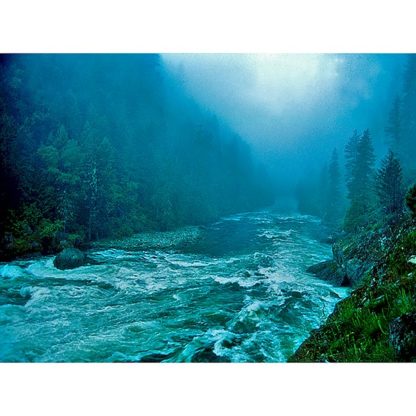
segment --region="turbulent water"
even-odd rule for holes
[[[284,362],[307,336],[311,329],[318,326],[333,309],[336,302],[346,295],[346,289],[336,288],[305,273],[307,267],[330,256],[330,246],[317,241],[320,225],[316,218],[305,216],[283,216],[266,211],[232,216],[206,227],[188,228],[168,233],[152,233],[125,240],[98,245],[88,253],[98,264],[62,271],[53,267],[53,256],[0,264],[0,361],[73,362],[155,361],[174,362],[228,361],[237,362]]]

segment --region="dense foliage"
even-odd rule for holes
[[[347,177],[347,181],[349,193],[348,197],[350,201],[350,205],[347,211],[345,219],[344,226],[347,231],[353,231],[360,227],[366,225],[369,219],[368,213],[372,210],[374,199],[374,164],[375,160],[374,151],[369,131],[367,129],[357,141],[354,133],[347,145],[346,151],[347,157],[347,164],[350,168],[349,176]],[[351,151],[352,156],[348,159],[348,151]]]
[[[399,161],[395,156],[391,150],[382,163],[380,169],[378,170],[376,182],[378,195],[381,206],[386,214],[400,214],[403,210],[404,195],[402,175],[402,169]]]
[[[271,202],[266,173],[254,163],[249,148],[241,139],[209,113],[200,109],[168,75],[158,55],[23,55],[0,57],[0,166],[2,179],[0,183],[0,230],[2,255],[14,255],[36,250],[55,251],[63,246],[110,236],[123,236],[146,229],[166,230],[184,224],[202,223],[231,212],[248,210]]]

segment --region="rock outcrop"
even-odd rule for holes
[[[321,279],[329,282],[335,285],[340,286],[345,286],[349,284],[349,281],[346,275],[334,260],[327,260],[309,267],[306,271],[312,274]]]
[[[307,270],[324,279],[334,279],[337,274],[346,276],[348,283],[355,287],[351,294],[337,304],[333,312],[321,327],[311,332],[309,336],[288,360],[294,362],[416,362],[416,271],[415,264],[416,242],[416,218],[410,218],[405,216],[393,222],[369,225],[366,230],[349,235],[333,244],[334,259],[314,266]]]
[[[408,313],[394,319],[390,324],[389,340],[396,354],[398,360],[407,362],[410,361],[416,361],[416,313]]]
[[[85,265],[88,261],[86,256],[81,250],[74,248],[65,248],[62,252],[57,255],[54,260],[54,266],[59,269],[63,270],[68,269],[73,269]]]

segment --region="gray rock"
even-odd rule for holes
[[[54,258],[54,266],[59,269],[63,270],[76,268],[87,264],[87,258],[83,252],[78,249],[74,248],[66,248]]]
[[[416,313],[407,313],[395,319],[390,323],[389,330],[389,340],[394,350],[399,361],[416,361]]]
[[[365,262],[355,258],[347,260],[343,263],[342,271],[343,270],[351,286],[357,285],[362,279],[365,273],[369,271],[374,265],[373,263],[369,262]]]
[[[320,263],[313,265],[306,269],[307,272],[310,273],[323,280],[328,281],[335,285],[342,286],[350,285],[346,275],[338,266],[336,262],[332,260],[327,260],[329,261],[324,261]]]
[[[371,270],[375,263],[366,259],[366,260],[361,259],[355,256],[357,255],[350,252],[351,246],[340,244],[343,242],[334,244],[332,248],[334,261],[338,267],[340,275],[344,276],[345,280],[344,285],[351,286],[356,286],[362,279],[365,273]],[[360,243],[354,242],[354,246]]]

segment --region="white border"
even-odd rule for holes
[[[413,1],[333,0],[248,1],[222,0],[130,1],[52,0],[2,0],[0,7],[0,52],[317,52],[416,52]],[[217,365],[167,365],[137,364],[84,365],[0,364],[1,415],[38,415],[157,415],[258,415],[281,414],[358,415],[409,414],[414,407],[413,399],[415,364],[345,365]]]
[[[0,52],[245,52],[249,53],[296,52],[407,52],[415,50],[415,27],[412,0],[300,0],[212,0],[208,1],[194,0],[120,0],[114,1],[100,0],[2,0],[0,7]]]
[[[267,415],[271,414],[294,415],[397,415],[408,414],[414,407],[414,383],[415,365],[363,364],[344,365],[308,364],[107,364],[98,365],[89,364],[2,364],[0,384],[2,414],[9,416],[26,414],[35,415],[176,415]]]

